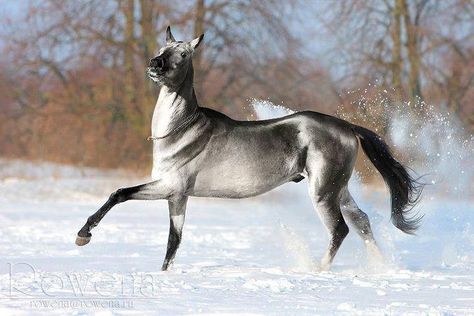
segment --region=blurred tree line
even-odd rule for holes
[[[248,106],[249,98],[262,98],[300,110],[309,109],[334,114],[341,103],[353,122],[362,121],[361,115],[371,115],[374,126],[368,126],[383,132],[387,124],[381,119],[388,106],[377,109],[361,101],[361,93],[343,93],[367,87],[369,83],[377,82],[377,89],[387,90],[387,103],[409,101],[411,105],[421,100],[451,110],[470,128],[474,127],[474,6],[471,0],[438,1],[434,0],[357,0],[335,1],[270,0],[262,1],[238,0],[191,0],[183,1],[161,0],[87,0],[77,1],[46,0],[23,3],[21,13],[3,17],[5,29],[1,31],[0,88],[0,156],[50,160],[59,162],[102,167],[123,167],[143,169],[151,160],[150,144],[145,140],[149,136],[151,116],[159,90],[144,74],[149,60],[164,42],[164,30],[170,23],[176,38],[189,40],[205,32],[204,43],[194,57],[196,92],[201,105],[214,108],[238,119],[251,119],[254,111]],[[323,54],[313,54],[311,48],[316,42],[326,40],[328,45]]]

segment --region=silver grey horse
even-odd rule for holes
[[[78,233],[76,244],[82,247],[91,240],[91,231],[114,205],[130,200],[150,200],[167,199],[169,206],[170,226],[167,250],[162,269],[167,270],[172,263],[181,241],[188,197],[246,198],[261,194],[290,181],[298,182],[307,177],[310,197],[329,234],[329,246],[321,262],[321,269],[328,269],[339,247],[349,231],[346,221],[352,225],[368,247],[377,248],[367,215],[359,209],[348,191],[348,181],[353,171],[359,144],[383,177],[391,193],[391,218],[394,225],[405,233],[413,234],[419,225],[419,218],[408,214],[419,197],[420,186],[400,163],[394,159],[386,143],[374,132],[332,116],[310,111],[300,112],[277,119],[254,121],[236,121],[217,111],[199,106],[193,87],[193,74],[192,55],[202,41],[203,35],[189,42],[176,41],[168,27],[166,33],[166,44],[151,61],[147,70],[148,77],[162,87],[154,111],[150,137],[153,141],[153,161],[152,182],[132,187],[118,189],[97,212],[88,218],[86,223]]]

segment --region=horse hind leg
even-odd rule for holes
[[[340,202],[342,190],[347,186],[354,164],[357,151],[357,141],[352,138],[347,138],[345,143],[329,142],[326,145],[324,154],[320,149],[312,147],[308,149],[308,156],[306,162],[306,170],[308,174],[309,189],[309,193],[314,206],[327,230],[329,237],[329,243],[328,248],[321,261],[321,270],[328,270],[337,252],[343,241],[349,232],[349,229],[342,214]]]
[[[310,182],[310,196],[314,206],[327,230],[329,237],[329,243],[328,248],[321,260],[320,270],[329,270],[330,267],[337,252],[343,241],[349,232],[349,229],[342,215],[340,208],[339,198],[337,193],[320,195],[317,188],[315,186],[313,181]]]
[[[369,219],[366,213],[363,212],[358,206],[349,192],[346,186],[341,193],[340,207],[344,218],[355,230],[364,242],[367,250],[369,262],[375,262],[379,263],[383,261],[383,257],[380,251],[374,238]]]
[[[329,245],[321,261],[321,270],[329,270],[335,256],[343,241],[348,234],[349,233],[349,229],[342,215],[338,205],[336,201],[326,201],[322,202],[318,202],[316,206],[325,226],[327,228],[329,236]]]

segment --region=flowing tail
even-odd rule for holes
[[[410,175],[404,166],[394,159],[388,146],[380,136],[370,130],[353,124],[352,128],[359,139],[364,152],[382,176],[390,191],[391,197],[391,222],[400,230],[408,234],[414,234],[420,224],[422,216],[410,215],[410,212],[419,200],[424,185],[420,183]]]

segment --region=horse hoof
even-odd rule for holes
[[[82,237],[78,235],[75,242],[77,246],[83,246],[89,243],[91,239],[90,235],[89,237]]]

